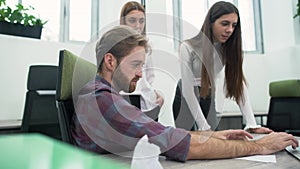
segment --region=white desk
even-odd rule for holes
[[[218,118],[223,122],[222,124],[226,126],[221,126],[220,130],[221,129],[228,129],[233,127],[231,126],[227,127],[228,123],[233,123],[235,124],[233,128],[236,129],[238,128],[241,129],[243,128],[243,117],[241,112],[223,112],[225,113],[217,114],[217,118]],[[266,123],[268,113],[266,112],[254,112],[254,116],[258,118],[260,122],[257,123],[261,125],[264,126],[266,125]]]
[[[16,119],[18,120],[0,120],[0,129],[6,129],[19,128],[21,127],[22,121],[21,119]]]
[[[242,113],[240,112],[225,112],[223,113],[217,114],[217,117],[241,117],[242,115]],[[269,114],[266,112],[254,112],[254,116],[258,116],[256,117],[262,116],[266,116]]]
[[[300,167],[300,160],[299,160],[295,158],[284,150],[279,152],[275,153],[276,159],[276,163],[259,162],[240,159],[231,159],[209,160],[191,160],[184,163],[173,161],[167,160],[162,156],[160,157],[160,161],[164,169],[299,169]],[[104,155],[112,159],[116,160],[125,165],[130,165],[131,163],[131,158],[118,156],[119,155],[108,154],[110,155]],[[264,135],[258,134],[253,134],[254,139],[258,139],[262,137]]]
[[[275,154],[277,162],[275,163],[257,162],[238,159],[233,159],[211,160],[194,160],[188,161],[184,163],[173,161],[166,160],[164,157],[160,157],[160,161],[164,169],[299,169],[300,167],[300,161],[290,155],[285,151],[282,151]],[[104,155],[125,165],[130,165],[131,163],[131,158],[122,157],[115,155],[109,154],[111,155]]]

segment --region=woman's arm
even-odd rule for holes
[[[237,103],[239,107],[246,122],[246,125],[245,129],[254,128],[258,128],[262,126],[258,125],[257,125],[255,120],[253,111],[251,105],[250,100],[247,89],[244,83],[243,88],[244,98],[244,102],[241,101],[243,100],[239,100]]]
[[[152,55],[147,55],[146,57],[145,68],[144,66],[145,73],[145,77],[147,82],[152,86],[152,85],[154,81],[155,75],[154,71],[155,73],[153,62]]]
[[[243,85],[244,97],[244,102],[241,101],[243,100],[239,100],[238,103],[240,109],[246,122],[245,130],[249,130],[250,132],[259,133],[269,133],[273,131],[269,129],[264,127],[261,127],[261,125],[257,125],[251,105],[250,100],[247,89],[245,84]]]
[[[180,64],[182,80],[182,94],[184,98],[185,98],[189,108],[199,128],[199,130],[209,130],[210,126],[207,122],[204,116],[199,103],[196,96],[195,97],[194,88],[194,75],[192,71],[192,62],[191,57],[192,57],[188,47],[186,43],[182,43],[180,47]],[[201,72],[199,69],[199,73]]]

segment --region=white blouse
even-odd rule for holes
[[[208,130],[212,128],[207,122],[204,116],[197,98],[193,90],[195,86],[201,86],[201,78],[202,60],[202,56],[199,56],[201,50],[197,49],[198,52],[195,51],[191,45],[187,42],[183,42],[180,47],[180,63],[182,82],[182,93],[186,100],[193,116],[200,130]],[[216,89],[214,94],[216,109],[217,112],[222,113],[225,99],[225,89],[224,87],[225,69],[218,54],[216,50],[214,52],[214,72],[213,83],[215,83]],[[258,125],[257,126],[254,116],[250,103],[250,99],[245,85],[244,83],[244,103],[240,100],[238,103],[241,112],[246,122],[245,130],[252,128],[258,128],[262,126]],[[220,44],[215,44],[216,49],[220,48]]]
[[[137,86],[135,92],[140,93],[141,97],[141,109],[143,112],[152,110],[153,109],[159,105],[156,103],[156,99],[157,97],[155,91],[155,90],[152,86],[155,77],[153,64],[152,57],[151,55],[147,55],[144,67],[143,74],[142,78],[137,82]]]

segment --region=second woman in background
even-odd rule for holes
[[[222,112],[225,97],[234,99],[237,103],[241,111],[246,122],[245,129],[255,133],[268,133],[273,131],[269,129],[256,124],[246,87],[246,83],[242,67],[243,62],[241,29],[239,11],[234,5],[228,2],[221,1],[214,4],[209,10],[199,34],[194,37],[185,41],[181,44],[180,51],[181,70],[182,80],[178,84],[176,91],[176,95],[173,104],[173,110],[176,126],[186,126],[182,128],[197,130],[211,130],[217,128],[217,121],[216,112]],[[196,125],[193,127],[194,122]]]
[[[141,110],[146,113],[151,117],[157,119],[158,114],[162,106],[164,101],[163,97],[158,94],[153,88],[152,85],[154,81],[154,76],[155,78],[151,55],[147,55],[143,71],[143,77],[138,81],[136,89],[134,93],[140,94],[141,96]],[[145,9],[142,4],[139,3],[134,1],[130,1],[123,5],[120,16],[120,24],[122,25],[126,25],[134,29],[140,33],[144,35],[146,35],[146,26]]]

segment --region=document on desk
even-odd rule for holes
[[[276,158],[275,154],[270,154],[272,155],[256,155],[244,157],[236,158],[237,159],[247,160],[252,161],[265,162],[272,163],[276,163]],[[252,134],[254,138],[252,139],[255,140],[256,140],[265,136],[267,134]]]
[[[272,163],[276,163],[276,158],[275,154],[271,154],[273,155],[256,155],[244,157],[238,158],[235,159],[247,160],[252,161],[265,162]]]
[[[163,168],[159,160],[159,154],[161,153],[160,149],[157,145],[149,143],[147,135],[145,135],[139,140],[134,150],[131,165],[131,169],[142,169],[140,168],[147,169],[163,169]]]

